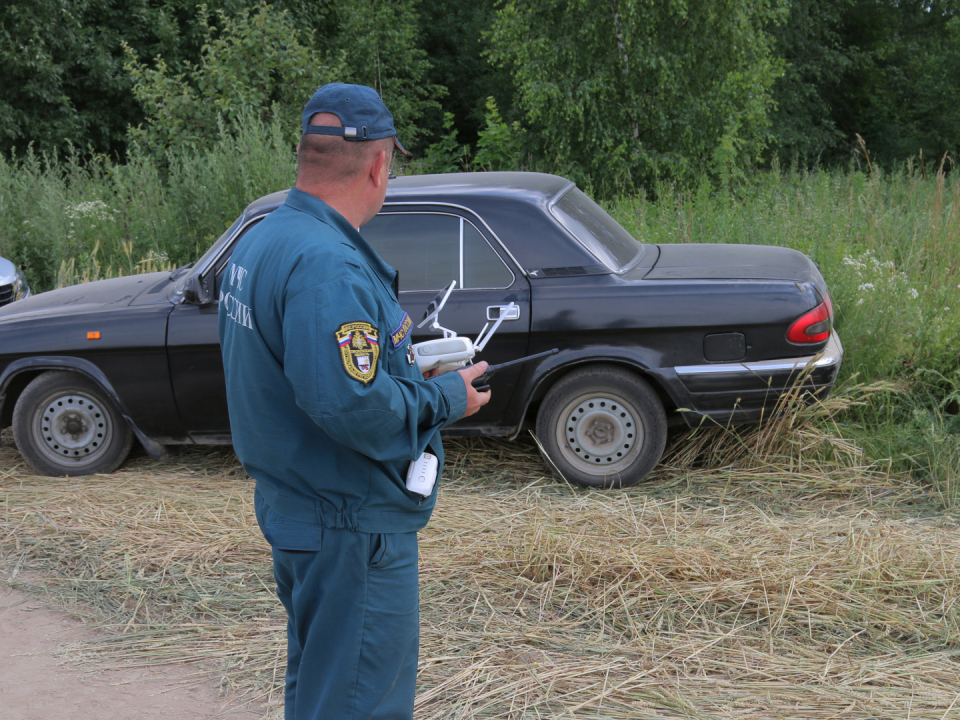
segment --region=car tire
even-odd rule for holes
[[[667,422],[663,406],[657,394],[646,381],[634,373],[616,366],[592,366],[573,371],[557,382],[546,395],[537,415],[536,432],[543,455],[554,473],[569,482],[583,487],[604,488],[621,488],[636,484],[649,474],[661,459],[667,438]]]
[[[60,477],[112,472],[125,460],[132,446],[133,435],[129,426],[107,394],[97,385],[82,375],[74,372],[53,371],[44,373],[30,382],[17,400],[12,419],[14,440],[20,453],[31,467],[42,475]]]

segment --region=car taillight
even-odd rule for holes
[[[832,327],[833,309],[830,297],[826,294],[824,302],[806,313],[793,322],[789,328],[786,335],[789,342],[797,344],[811,344],[823,342],[829,338]]]

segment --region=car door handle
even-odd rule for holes
[[[515,305],[512,306],[504,305],[502,306],[488,306],[486,310],[486,319],[489,321],[495,321],[500,318],[501,313],[506,313],[504,319],[505,321],[520,320],[520,307]]]

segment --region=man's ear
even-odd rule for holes
[[[386,150],[380,150],[374,157],[373,161],[370,166],[371,179],[375,187],[379,188],[382,182],[382,173],[386,160]]]

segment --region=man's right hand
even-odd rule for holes
[[[491,391],[477,392],[472,385],[472,380],[482,375],[486,370],[488,366],[488,362],[482,361],[479,363],[469,366],[458,371],[465,383],[467,395],[467,407],[463,417],[467,417],[475,413],[491,399]]]

